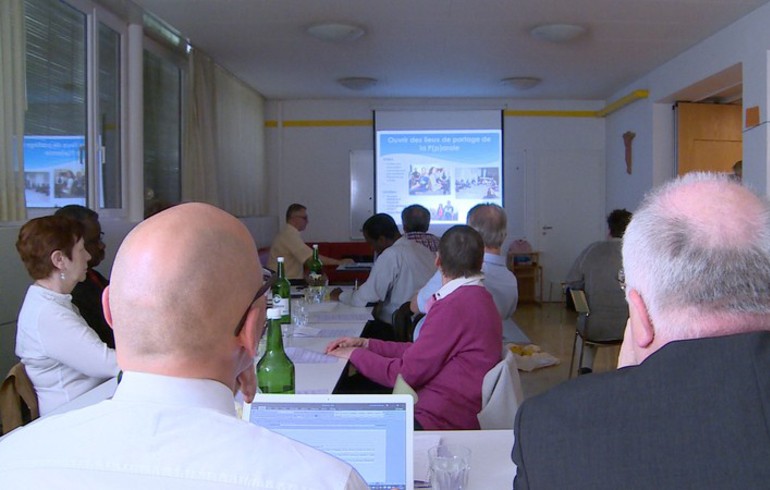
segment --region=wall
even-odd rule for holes
[[[770,45],[770,4],[766,4],[666,63],[616,93],[613,98],[619,97],[637,89],[648,89],[650,94],[649,98],[622,109],[607,118],[607,198],[608,208],[622,206],[632,209],[636,207],[647,189],[675,176],[674,129],[671,107],[677,93],[738,64],[742,65],[743,101],[744,107],[759,106],[761,125],[756,128],[745,130],[743,138],[744,182],[766,195],[770,187],[768,167],[768,101],[770,94],[768,71],[768,49]],[[627,130],[636,131],[634,174],[630,177],[618,171],[614,162],[623,160],[623,148],[618,137]]]
[[[319,100],[267,101],[266,119],[277,123],[267,129],[267,160],[270,171],[272,215],[282,216],[287,206],[296,201],[308,206],[310,223],[303,235],[306,241],[345,241],[349,235],[349,151],[373,149],[372,125],[353,125],[372,118],[372,111],[376,109],[477,109],[542,110],[555,111],[554,117],[504,117],[505,205],[509,219],[509,239],[527,238],[537,247],[539,225],[534,206],[537,171],[522,155],[526,150],[559,149],[566,151],[592,149],[604,151],[604,119],[585,117],[571,117],[564,111],[592,111],[604,107],[604,101],[526,101],[482,99],[403,99],[395,100]],[[602,183],[591,191],[604,192]],[[602,221],[603,216],[585,218]],[[282,122],[290,123],[290,127],[283,127]],[[601,239],[602,231],[594,238]]]

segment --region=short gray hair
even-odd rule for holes
[[[489,203],[483,203],[475,206],[469,210],[466,221],[468,225],[478,231],[483,240],[485,247],[492,248],[500,248],[507,237],[507,217],[504,209],[497,204]]]
[[[623,262],[626,284],[639,292],[657,329],[669,329],[670,338],[693,338],[705,335],[699,328],[699,321],[711,315],[770,315],[770,206],[766,200],[759,197],[724,174],[691,173],[661,186],[648,194],[634,215],[623,238]]]

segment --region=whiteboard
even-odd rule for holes
[[[355,240],[363,240],[362,227],[365,221],[374,214],[374,157],[373,150],[351,150],[350,155],[350,193],[351,197],[350,210],[350,239]]]

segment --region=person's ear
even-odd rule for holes
[[[50,254],[50,259],[55,268],[59,269],[63,269],[64,265],[64,258],[65,256],[61,250],[55,250]]]
[[[438,268],[440,268],[441,264],[441,259],[439,253],[437,252],[435,256],[435,266]]]
[[[101,297],[101,301],[103,312],[104,317],[108,325],[113,329],[113,323],[109,301],[110,289],[109,284],[104,290]]]
[[[642,349],[649,347],[655,339],[655,333],[654,326],[651,320],[648,309],[644,300],[637,290],[631,289],[628,294],[629,313],[631,332],[635,345]]]
[[[260,322],[259,319],[263,317],[260,307],[252,307],[249,311],[246,317],[244,327],[238,335],[238,342],[248,353],[251,357],[255,357],[257,354],[257,348],[258,342],[261,337],[264,327],[264,321]]]

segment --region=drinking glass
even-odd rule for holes
[[[429,449],[428,453],[430,482],[433,490],[465,490],[467,489],[470,466],[471,450],[467,447],[456,445],[439,445]]]

